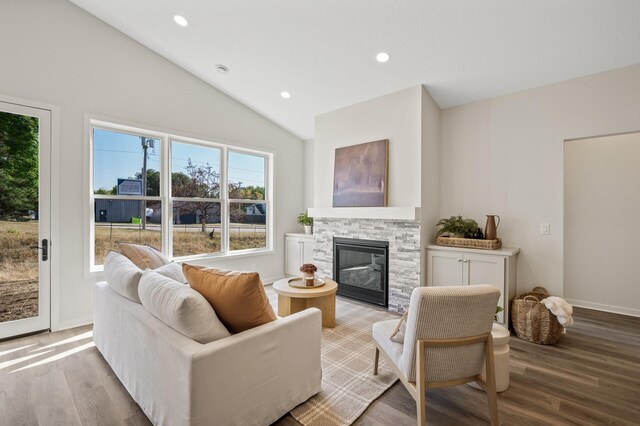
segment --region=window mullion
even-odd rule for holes
[[[265,233],[266,246],[270,249],[273,249],[273,236],[272,234],[274,225],[273,224],[273,207],[272,203],[273,193],[272,191],[273,187],[273,172],[271,169],[273,166],[273,159],[272,155],[265,155],[265,173],[264,177],[265,187],[264,191],[265,191],[264,197],[266,202],[266,210]]]
[[[223,146],[221,152],[221,163],[220,186],[221,210],[221,249],[222,253],[228,253],[230,249],[229,244],[229,210],[228,175],[228,150],[226,146]]]
[[[162,224],[163,241],[162,245],[164,254],[169,258],[173,258],[173,209],[171,195],[171,142],[168,136],[164,135],[161,153],[161,186],[162,208],[162,216],[161,220]]]

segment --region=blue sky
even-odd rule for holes
[[[94,189],[103,188],[110,189],[117,184],[117,178],[131,178],[142,169],[143,159],[143,152],[139,136],[94,129]],[[244,186],[264,186],[264,174],[265,160],[260,157],[229,151],[229,179],[234,182],[241,181]],[[208,164],[218,170],[220,169],[220,149],[182,143],[174,143],[172,149],[172,172],[184,171],[189,159],[197,165],[204,165]],[[148,169],[160,170],[160,141],[156,140],[155,150],[148,149]]]

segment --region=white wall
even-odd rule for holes
[[[332,200],[335,152],[336,148],[389,138],[388,207],[418,207],[421,202],[421,100],[422,86],[415,86],[410,88],[317,116],[315,120],[314,163],[314,207],[332,207]]]
[[[303,143],[297,138],[94,17],[65,0],[3,0],[0,16],[0,56],[0,94],[59,105],[61,111],[60,134],[60,179],[64,186],[60,200],[60,241],[53,241],[52,256],[60,261],[59,285],[60,303],[54,308],[53,327],[71,326],[91,320],[91,285],[97,277],[87,272],[84,261],[83,238],[87,231],[83,208],[88,196],[84,190],[83,176],[86,165],[83,160],[85,113],[96,114],[204,139],[212,138],[233,144],[270,150],[275,153],[275,254],[217,262],[221,266],[242,269],[256,269],[266,279],[283,275],[283,233],[298,230],[295,217],[303,208],[303,179],[290,179],[303,174]]]
[[[564,295],[571,303],[599,309],[632,314],[640,316],[640,266],[637,243],[640,239],[640,139],[640,133],[570,141],[565,142],[564,159],[564,227]]]
[[[304,180],[304,192],[305,208],[314,207],[314,140],[308,140],[304,142],[304,172],[303,176]]]
[[[440,133],[441,111],[425,87],[421,89],[421,107],[422,111],[421,134],[421,237],[423,249],[427,245],[435,242],[436,225],[440,214],[440,141],[441,137]],[[426,251],[422,250],[421,259],[421,281],[424,286],[427,281],[427,262]]]
[[[552,294],[563,295],[563,141],[569,139],[636,131],[640,129],[640,64],[591,76],[448,109],[442,111],[441,132],[442,163],[441,216],[460,214],[474,218],[483,226],[485,214],[499,214],[503,220],[498,231],[506,246],[516,246],[522,249],[518,262],[518,292],[526,291],[536,285],[544,285]],[[551,223],[551,235],[545,236],[539,234],[539,223]]]
[[[421,240],[423,247],[434,240],[436,222],[440,213],[440,109],[423,86],[416,86],[360,103],[316,117],[316,138],[314,143],[315,185],[313,189],[315,196],[315,206],[324,207],[332,206],[334,159],[336,148],[381,139],[389,139],[389,162],[388,205],[394,207],[421,207]],[[426,285],[426,260],[425,251],[421,252],[421,282]]]

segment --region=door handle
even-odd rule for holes
[[[36,249],[42,250],[42,261],[47,261],[48,259],[48,251],[49,243],[47,239],[43,239],[42,242],[42,246],[31,246],[31,248]]]

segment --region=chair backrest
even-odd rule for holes
[[[400,370],[411,382],[415,382],[416,372],[416,343],[418,339],[448,339],[474,336],[491,332],[496,308],[501,292],[491,285],[472,285],[470,286],[455,286],[419,287],[414,289],[411,296],[406,327],[403,352],[400,361]],[[484,342],[471,345],[456,347],[435,347],[426,349],[426,382],[448,381],[472,376],[481,372],[484,359]]]

